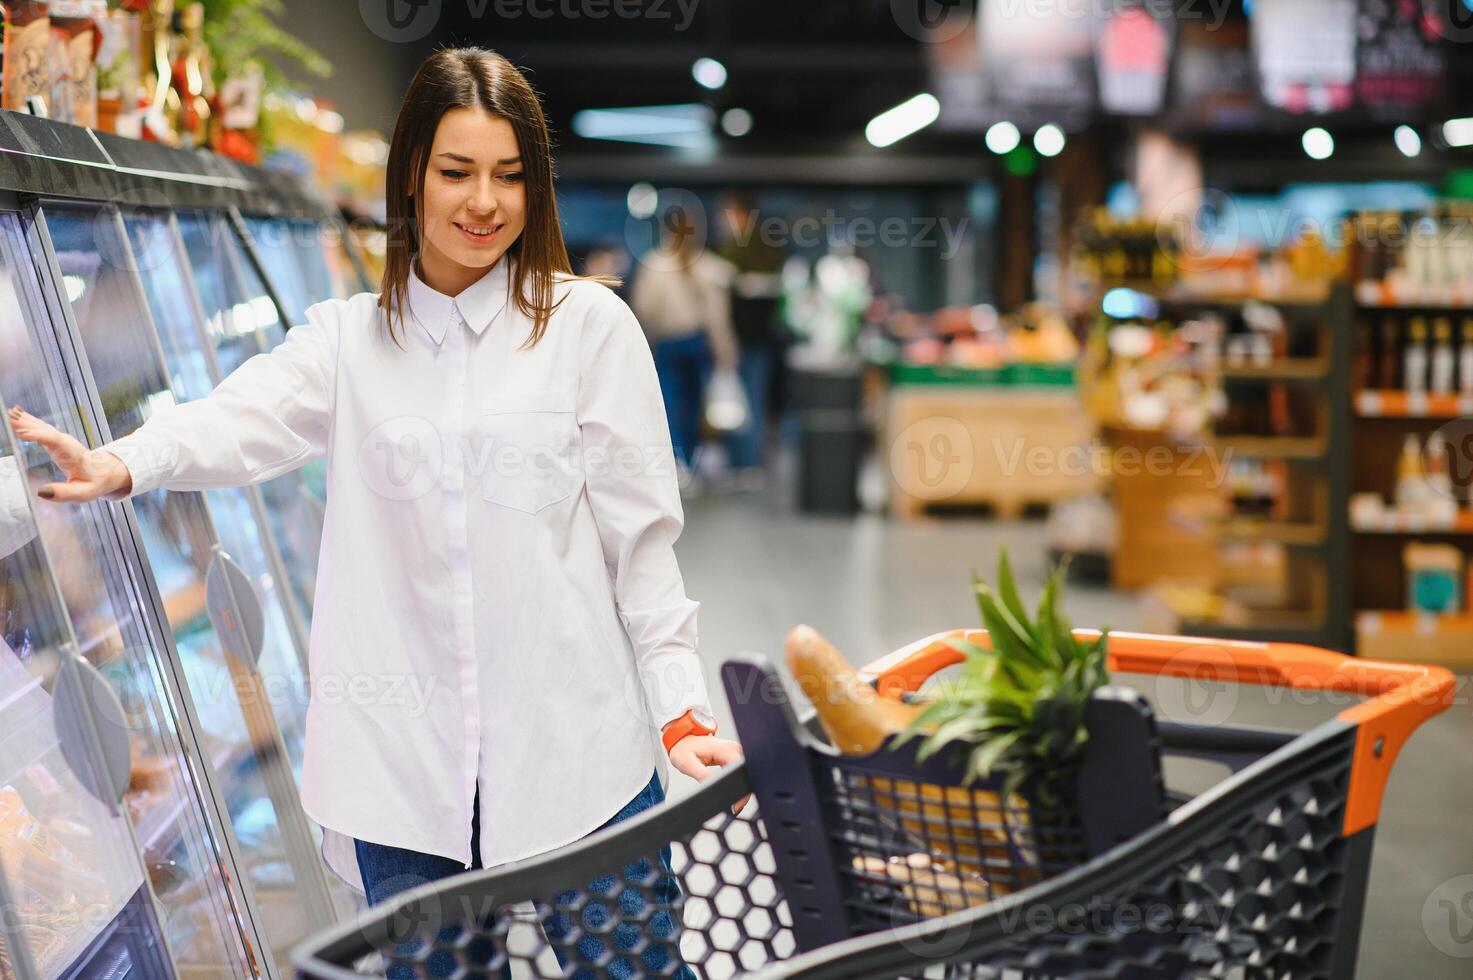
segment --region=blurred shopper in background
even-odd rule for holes
[[[633,282],[630,304],[650,339],[677,459],[686,471],[685,487],[695,489],[705,389],[713,367],[736,371],[738,364],[738,350],[731,323],[732,265],[707,250],[688,209],[676,206],[664,215],[661,245],[642,256]]]
[[[760,233],[760,215],[745,194],[731,193],[723,196],[719,211],[717,254],[733,266],[731,317],[739,352],[738,371],[746,393],[749,410],[745,426],[728,437],[727,446],[734,487],[740,490],[759,490],[765,483],[765,450],[767,409],[771,402],[773,366],[781,354],[785,332],[780,322],[779,303],[782,287],[781,273],[787,254]]]

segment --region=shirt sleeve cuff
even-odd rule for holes
[[[699,659],[693,652],[681,651],[655,656],[641,671],[647,701],[657,728],[661,729],[690,710],[696,708],[711,712],[703,671]]]
[[[121,501],[148,492],[159,487],[173,470],[175,461],[173,451],[165,444],[142,438],[134,434],[103,445],[99,450],[111,453],[123,462],[130,474],[132,482],[131,490],[124,492],[120,491],[107,495],[108,500]]]

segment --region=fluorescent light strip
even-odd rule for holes
[[[903,103],[876,116],[866,127],[866,137],[872,145],[882,148],[893,144],[934,123],[939,116],[940,105],[936,97],[928,93],[922,93]]]
[[[1444,123],[1442,129],[1444,138],[1450,147],[1465,147],[1473,145],[1473,116],[1448,120]]]

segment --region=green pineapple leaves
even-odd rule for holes
[[[1033,616],[1028,616],[1005,550],[1000,555],[995,590],[974,572],[973,588],[990,644],[985,647],[960,639],[952,644],[965,658],[957,678],[932,685],[933,701],[892,744],[899,746],[924,733],[916,758],[922,762],[955,743],[967,744],[966,783],[988,777],[1002,777],[1005,798],[1028,783],[1045,784],[1051,774],[1068,768],[1078,760],[1088,737],[1083,714],[1089,697],[1109,680],[1106,662],[1106,633],[1089,641],[1077,639],[1062,605],[1066,567],[1062,564],[1049,574]]]

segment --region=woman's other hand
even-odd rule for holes
[[[90,450],[76,439],[15,405],[8,412],[9,423],[18,438],[40,444],[47,452],[53,462],[67,477],[66,482],[45,484],[38,489],[38,497],[49,500],[78,503],[113,494],[125,494],[132,489],[132,475],[120,458],[104,450]]]
[[[681,772],[699,782],[704,781],[715,775],[717,769],[740,760],[743,756],[740,744],[735,741],[708,735],[688,735],[670,747],[669,757],[672,765]],[[750,799],[750,794],[741,799],[733,807],[733,813],[740,813]]]

